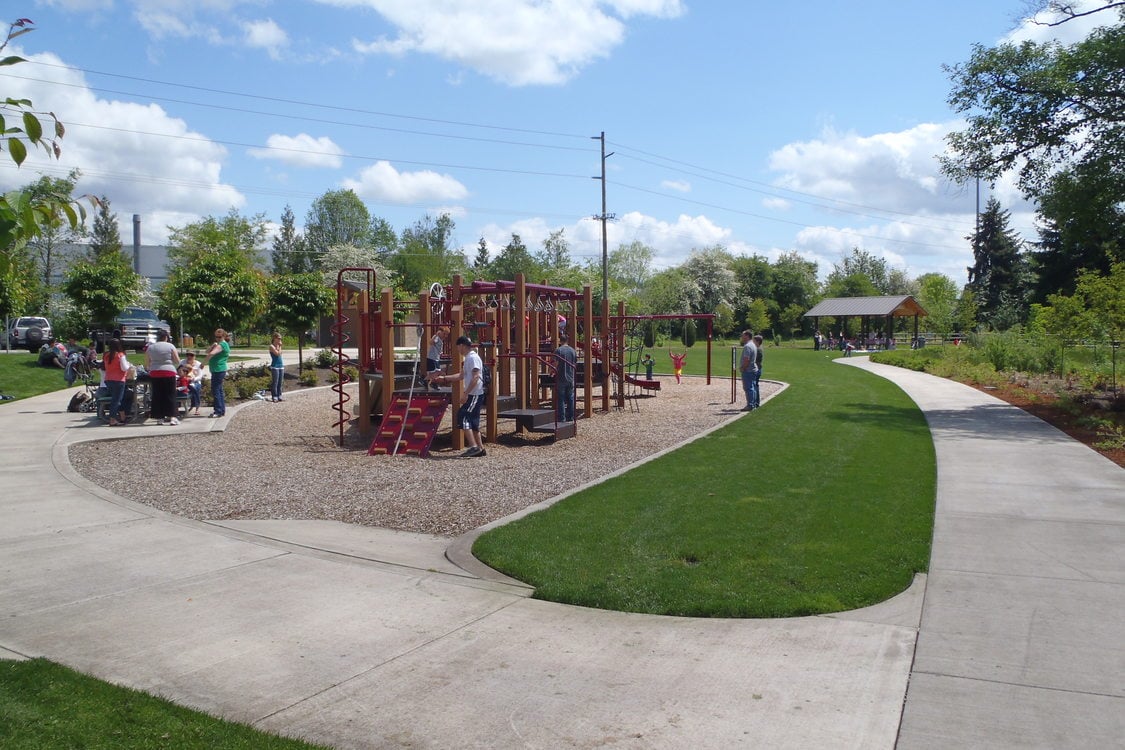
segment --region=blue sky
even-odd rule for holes
[[[144,243],[163,243],[167,228],[236,209],[278,221],[287,203],[301,224],[312,201],[327,190],[349,187],[400,232],[427,213],[450,212],[456,223],[455,240],[471,257],[481,236],[495,253],[515,232],[535,251],[551,231],[563,228],[575,258],[600,257],[600,201],[598,133],[606,133],[610,248],[638,239],[657,250],[656,268],[680,264],[692,249],[720,244],[737,254],[796,252],[819,263],[822,276],[855,245],[914,275],[937,270],[964,284],[976,191],[944,182],[935,160],[956,120],[946,104],[950,83],[941,66],[967,60],[972,44],[1085,32],[1074,22],[1053,32],[1021,22],[1022,0],[981,0],[770,3],[670,0],[30,0],[8,13],[33,20],[37,29],[8,49],[31,60],[0,75],[5,95],[32,98],[37,109],[54,111],[67,126],[61,162],[36,155],[22,168],[0,167],[0,186],[6,189],[77,166],[84,172],[78,190],[108,197],[129,243],[132,214],[141,214]],[[1008,181],[994,189],[1022,236],[1034,240],[1033,215]]]

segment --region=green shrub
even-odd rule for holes
[[[317,386],[319,381],[318,376],[313,368],[303,370],[298,379],[298,383],[302,386]]]
[[[228,381],[234,388],[238,399],[244,400],[252,398],[260,391],[268,390],[270,386],[270,381],[269,377],[240,377],[232,383]]]
[[[357,368],[353,366],[346,366],[344,369],[345,382],[356,382],[359,378],[359,372]],[[334,370],[329,373],[328,379],[330,383],[338,383],[340,379],[338,373]]]
[[[337,358],[335,353],[329,349],[321,349],[312,359],[316,367],[323,369],[331,367],[336,363]]]

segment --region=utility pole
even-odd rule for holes
[[[606,160],[613,152],[607,154],[605,148],[605,134],[603,130],[599,136],[590,137],[600,141],[601,151],[601,176],[592,178],[601,180],[601,214],[592,217],[601,221],[602,235],[602,293],[603,305],[608,304],[608,255],[607,222],[616,216],[607,213],[606,180]]]

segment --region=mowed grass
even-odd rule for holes
[[[826,352],[766,347],[765,376],[789,382],[789,389],[755,412],[679,450],[478,538],[472,552],[492,567],[535,586],[537,598],[604,609],[671,615],[723,617],[785,617],[842,611],[881,602],[908,587],[915,573],[928,569],[936,482],[933,445],[922,413],[895,384],[862,371],[832,363]]]
[[[117,750],[171,748],[179,750],[222,748],[226,750],[296,750],[322,747],[264,733],[245,725],[228,722],[172,703],[142,692],[114,685],[86,676],[50,661],[35,659],[26,661],[0,661],[0,746],[8,750],[37,750],[51,748],[82,748],[86,750]]]
[[[0,394],[12,396],[19,400],[57,391],[67,389],[63,369],[38,366],[38,354],[20,351],[0,354]],[[127,356],[128,360],[135,365],[144,365],[144,354],[129,352]],[[229,362],[234,363],[249,360],[249,356],[231,356]],[[0,401],[0,406],[13,401]]]

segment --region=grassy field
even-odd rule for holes
[[[62,369],[42,367],[38,365],[38,355],[23,351],[0,354],[0,394],[13,396],[18,400],[53,392],[67,388]],[[144,365],[144,354],[126,353],[129,361],[137,365]],[[232,356],[229,361],[234,363],[251,359],[247,356]],[[6,400],[0,402],[0,406],[14,402]]]
[[[78,673],[46,660],[37,659],[26,661],[0,661],[0,746],[8,750],[38,750],[50,748],[82,748],[86,750],[118,750],[172,748],[179,750],[223,748],[227,750],[306,750],[321,747],[264,733],[247,726],[224,721],[141,692],[113,685]]]
[[[864,372],[830,363],[836,355],[808,350],[766,347],[765,376],[786,381],[791,387],[761,410],[660,459],[478,538],[473,553],[496,569],[536,586],[536,598],[607,609],[673,615],[740,617],[783,617],[849,610],[879,602],[907,588],[916,572],[928,569],[936,480],[933,446],[925,420],[914,404],[893,384]],[[705,356],[688,358],[687,373],[700,372]]]

